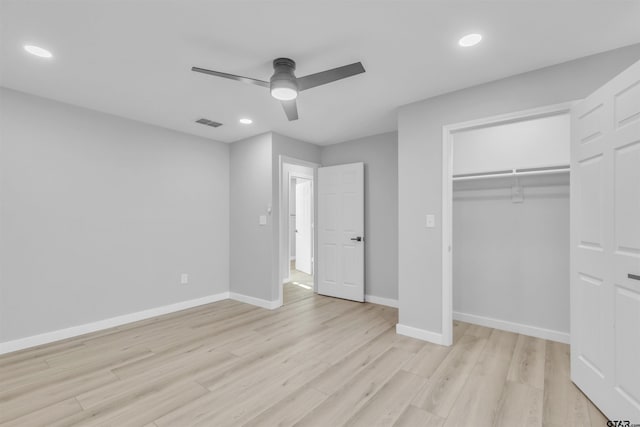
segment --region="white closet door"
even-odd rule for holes
[[[572,110],[571,239],[571,376],[576,385],[611,419],[640,423],[640,281],[634,277],[640,276],[640,62],[638,62],[587,98]]]

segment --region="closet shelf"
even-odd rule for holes
[[[566,172],[570,172],[570,165],[562,165],[558,166],[535,168],[527,168],[506,170],[469,174],[465,174],[453,175],[452,180],[455,181],[464,181],[481,179],[505,177],[530,176],[554,174]]]

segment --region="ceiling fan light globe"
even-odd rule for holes
[[[271,93],[272,97],[278,100],[283,101],[289,101],[297,98],[298,93],[296,89],[289,87],[271,87]]]

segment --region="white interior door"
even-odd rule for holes
[[[325,295],[357,301],[364,302],[364,163],[355,163],[318,169],[318,281],[318,293]]]
[[[572,109],[571,244],[571,376],[576,385],[611,419],[640,423],[640,63],[639,61]]]
[[[295,188],[295,205],[296,209],[295,224],[295,269],[310,275],[312,274],[312,265],[311,261],[312,247],[311,206],[312,188],[312,180],[304,179],[297,178]]]

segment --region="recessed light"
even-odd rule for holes
[[[53,56],[51,52],[43,48],[37,46],[31,45],[25,45],[24,48],[27,52],[36,56],[46,58],[50,58]]]
[[[482,35],[477,33],[474,33],[463,36],[459,41],[458,44],[463,47],[470,47],[475,45],[479,43],[482,39]]]
[[[247,124],[251,124],[254,122],[251,119],[247,118],[242,118],[238,121],[242,124],[249,125]]]

